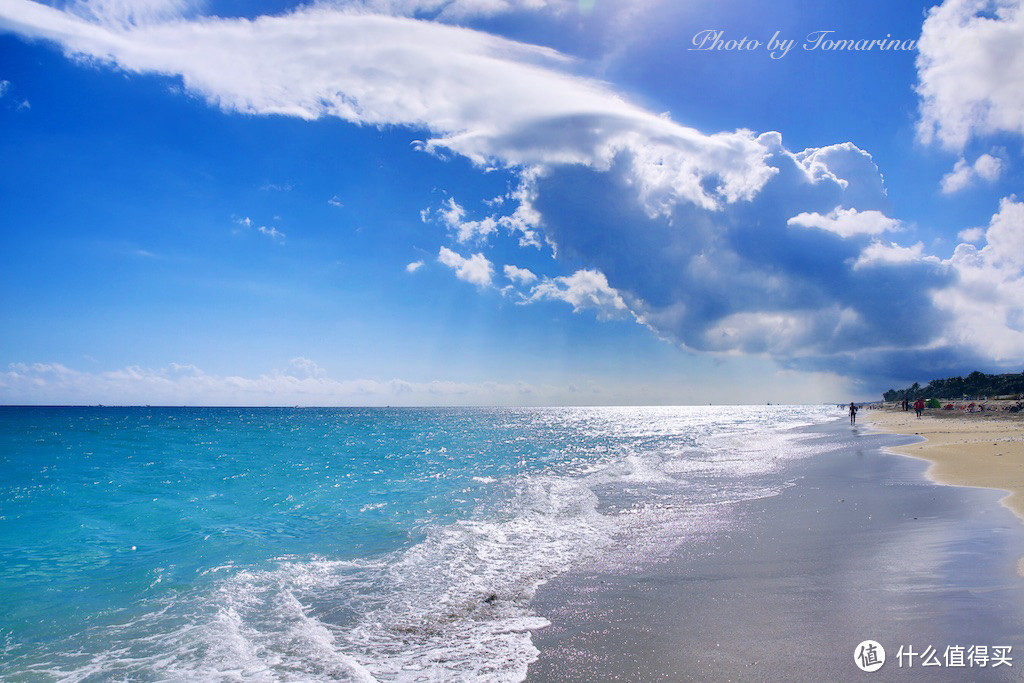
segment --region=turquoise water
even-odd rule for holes
[[[528,605],[536,587],[557,574],[623,547],[657,546],[660,532],[721,514],[721,503],[777,492],[785,483],[774,474],[781,459],[807,456],[796,427],[835,418],[833,408],[771,407],[716,408],[396,409],[0,408],[0,679],[13,680],[519,680],[535,654],[529,634],[546,623]]]

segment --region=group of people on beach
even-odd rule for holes
[[[916,414],[916,417],[920,418],[922,414],[925,407],[925,401],[921,398],[919,398],[912,404]],[[908,411],[910,406],[909,399],[904,398],[902,402],[902,407],[904,411]]]
[[[917,418],[921,418],[925,405],[924,399],[919,398],[912,404]],[[850,424],[856,424],[856,417],[859,407],[853,402],[851,402],[848,409],[850,418]],[[908,400],[904,399],[902,402],[903,411],[907,411],[910,405]]]

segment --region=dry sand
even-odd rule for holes
[[[1024,413],[1011,414],[1001,411],[988,411],[980,413],[964,413],[960,411],[927,410],[919,420],[913,412],[894,407],[860,411],[857,419],[885,432],[924,437],[925,441],[886,450],[927,460],[932,463],[926,474],[932,480],[942,484],[1000,489],[1009,493],[1000,501],[1024,521]]]

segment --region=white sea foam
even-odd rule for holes
[[[560,465],[503,479],[477,475],[473,479],[503,493],[499,502],[469,519],[427,528],[420,542],[375,560],[339,561],[322,558],[282,558],[270,569],[245,569],[227,563],[208,569],[212,584],[166,597],[144,615],[92,635],[113,644],[92,655],[68,658],[59,666],[33,670],[60,681],[151,679],[170,681],[520,681],[538,654],[529,633],[548,624],[530,608],[538,587],[563,572],[604,555],[643,556],[651,546],[664,553],[668,537],[681,544],[689,534],[706,533],[724,522],[714,508],[724,503],[776,494],[786,483],[763,478],[786,460],[816,452],[791,427],[829,418],[828,412],[752,410],[726,416],[698,410],[676,414],[658,409],[631,409],[630,417],[613,426],[630,439],[600,447],[601,457],[561,457]],[[590,426],[598,434],[607,425]],[[360,511],[383,507],[372,503]]]

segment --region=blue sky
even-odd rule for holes
[[[0,204],[4,242],[0,265],[0,402],[293,405],[738,403],[835,401],[875,397],[886,388],[974,370],[1019,371],[1024,363],[1024,199],[1019,199],[1024,125],[1024,12],[1019,1],[696,3],[649,0],[373,0],[303,4],[185,0],[10,1],[0,7]],[[804,49],[815,31],[852,44],[896,40],[900,49]],[[692,50],[701,31],[715,31],[724,49]],[[775,34],[794,46],[773,60],[765,44]],[[751,50],[726,49],[743,38],[762,43]]]

